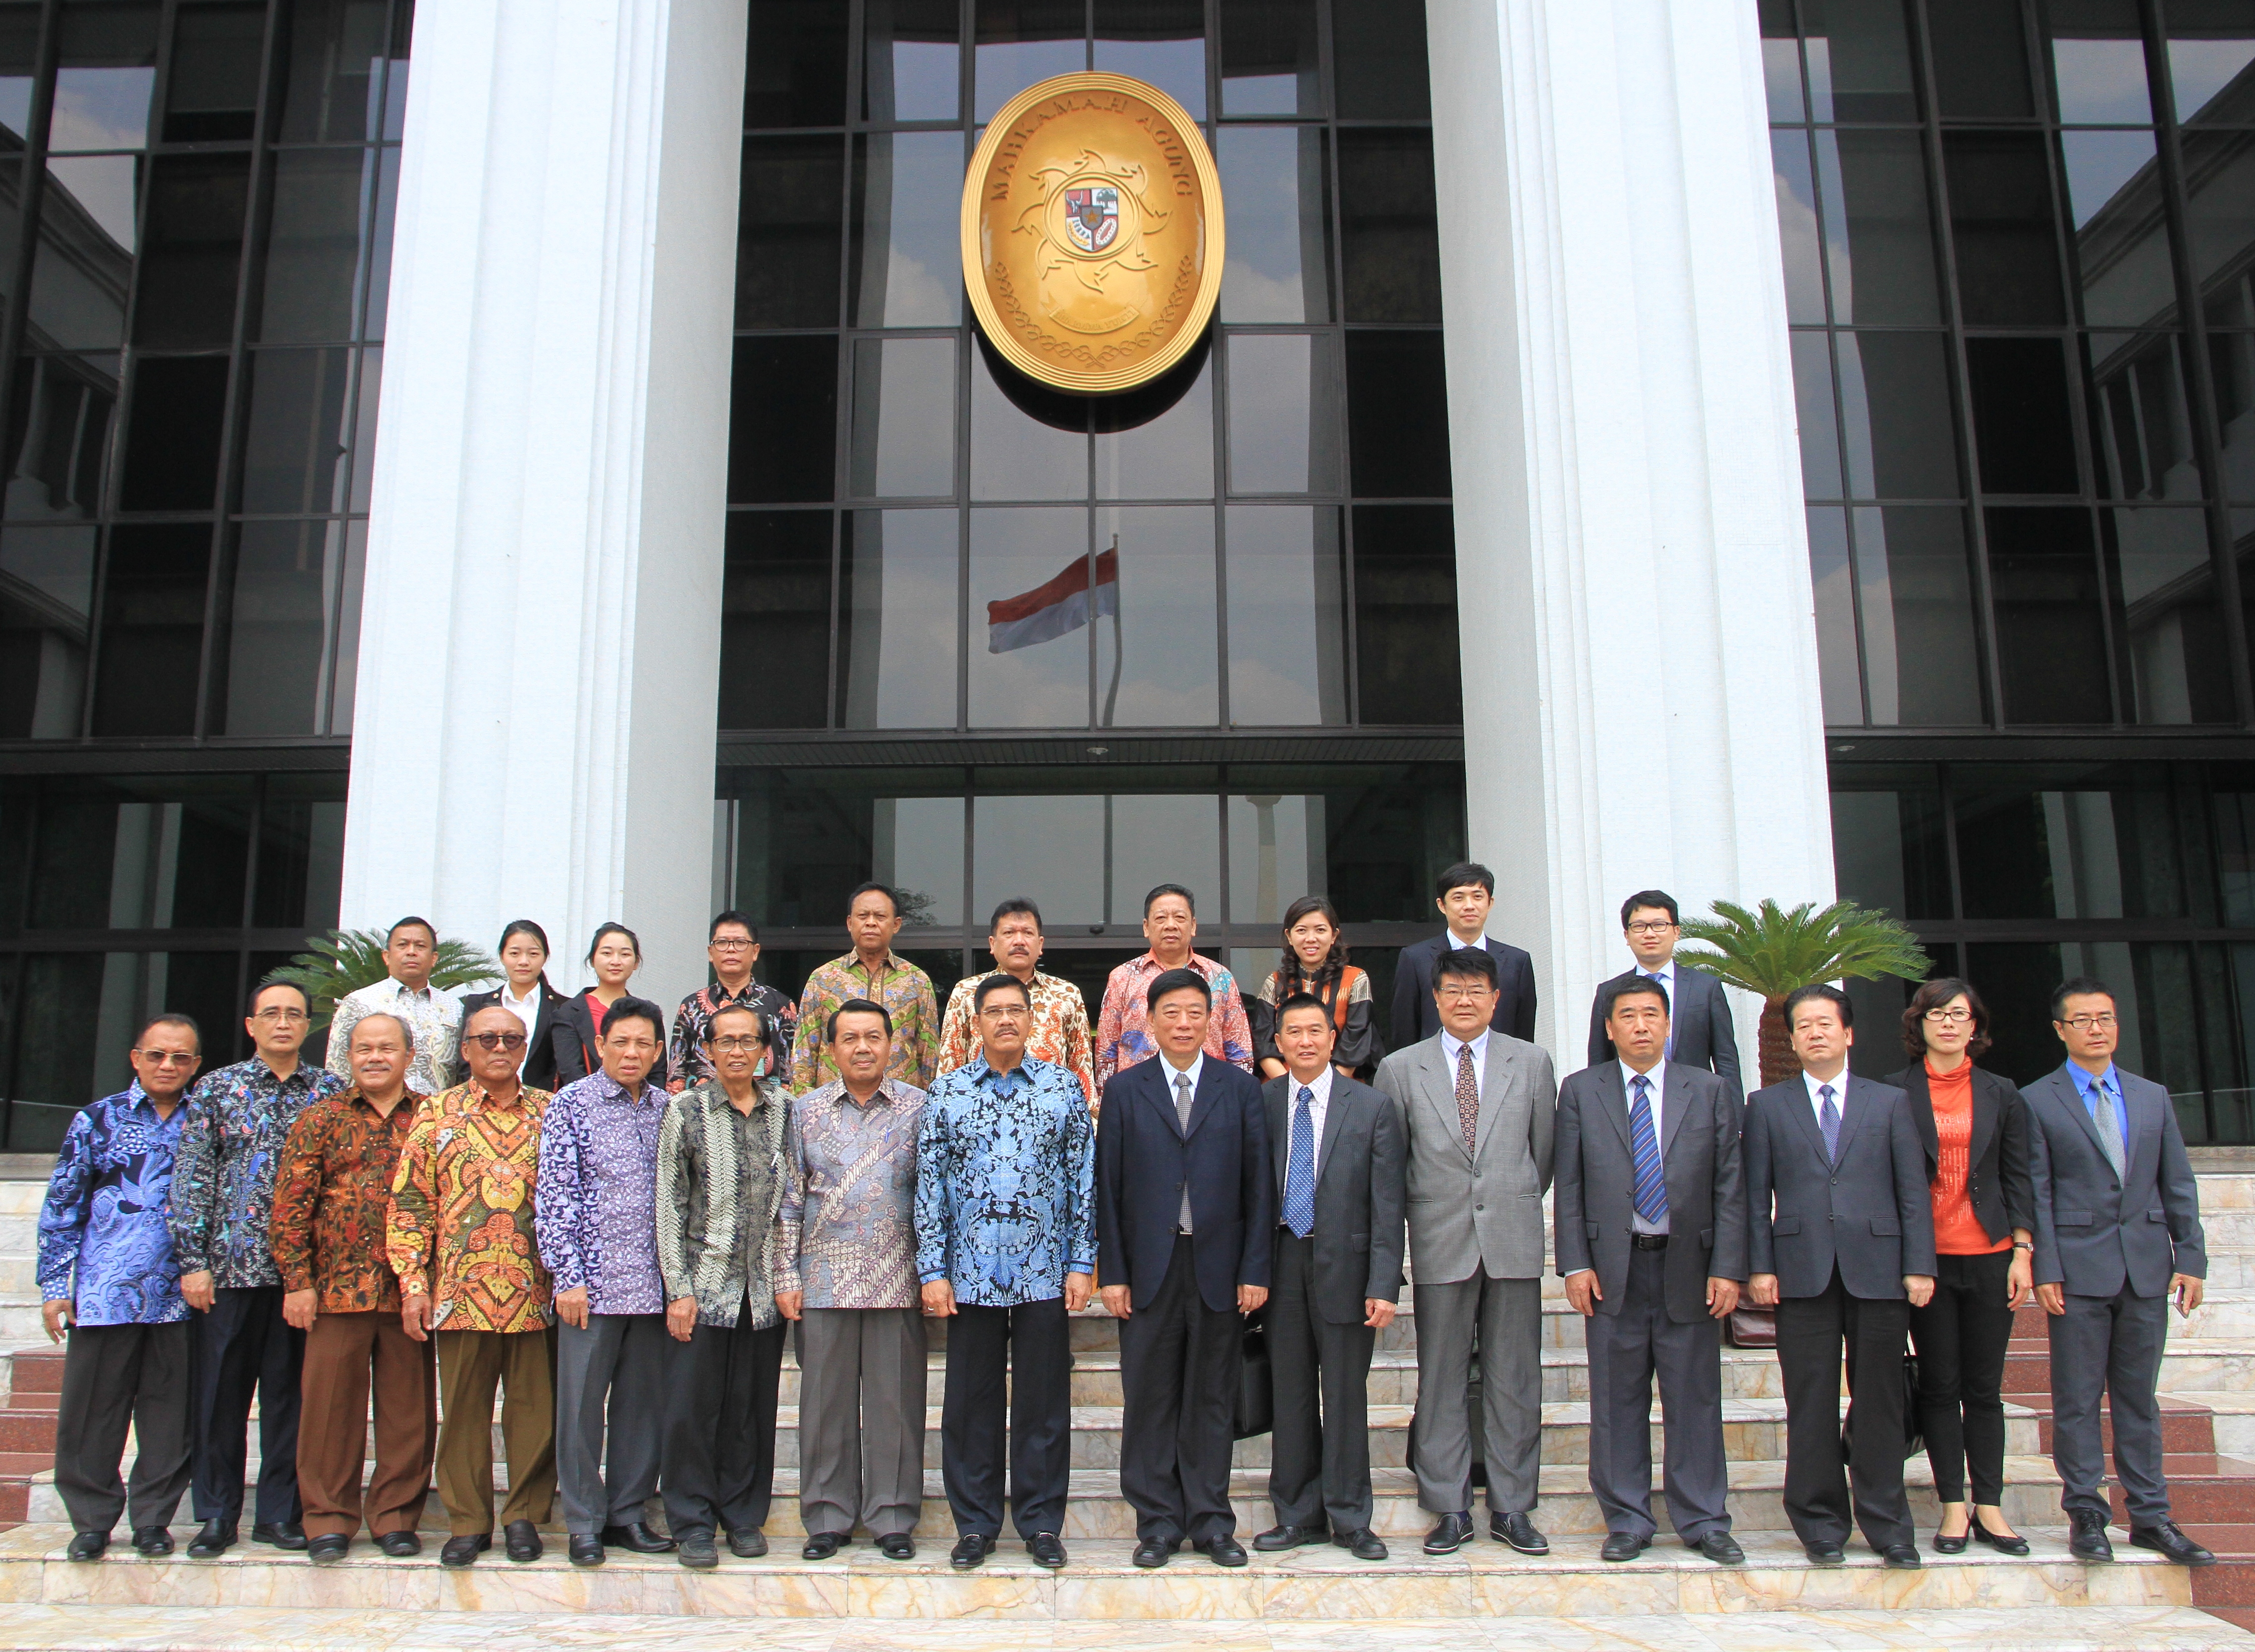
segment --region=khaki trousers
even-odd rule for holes
[[[354,1536],[364,1517],[373,1536],[418,1528],[427,1495],[436,1424],[432,1348],[407,1337],[397,1309],[353,1312],[320,1312],[306,1335],[299,1446],[299,1478],[307,1536]],[[371,1391],[373,1396],[375,1466],[363,1500],[361,1478],[369,1441]]]
[[[520,1333],[440,1329],[435,1332],[440,1381],[441,1424],[436,1457],[436,1484],[453,1536],[488,1536],[495,1527],[492,1424],[496,1382],[502,1388],[502,1429],[510,1480],[502,1522],[549,1521],[556,1488],[551,1336],[543,1328]]]

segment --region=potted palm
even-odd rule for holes
[[[333,930],[307,941],[307,949],[264,976],[264,983],[287,983],[300,987],[309,997],[313,1031],[327,1026],[338,1001],[352,991],[383,980],[388,973],[383,956],[387,937],[383,929]],[[497,980],[503,975],[499,964],[481,948],[460,940],[442,940],[438,943],[435,966],[429,983],[434,988],[447,990]]]

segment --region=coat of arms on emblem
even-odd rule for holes
[[[1068,233],[1081,252],[1099,252],[1108,248],[1117,237],[1119,224],[1119,192],[1114,186],[1102,186],[1070,189],[1065,193]]]
[[[1041,194],[1021,211],[1018,229],[1041,241],[1043,251],[1036,260],[1043,312],[1049,319],[1072,332],[1092,335],[1115,332],[1142,317],[1142,306],[1107,290],[1107,284],[1118,271],[1139,274],[1157,267],[1142,243],[1147,234],[1165,224],[1171,214],[1151,202],[1148,176],[1142,165],[1084,150],[1075,161],[1034,169],[1031,176]]]

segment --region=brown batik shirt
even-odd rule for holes
[[[268,1240],[285,1291],[316,1290],[320,1313],[397,1310],[401,1304],[399,1284],[387,1255],[387,1222],[397,1162],[424,1097],[410,1089],[386,1118],[355,1088],[311,1102],[292,1124],[282,1155]]]

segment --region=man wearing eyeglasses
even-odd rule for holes
[[[1645,890],[1629,897],[1620,910],[1624,937],[1634,960],[1633,969],[1599,985],[1592,1003],[1587,1059],[1591,1068],[1605,1068],[1619,1057],[1607,1031],[1605,1007],[1623,985],[1643,978],[1661,985],[1669,1008],[1664,1061],[1708,1070],[1723,1078],[1743,1100],[1739,1051],[1730,1007],[1721,983],[1703,971],[1676,963],[1674,954],[1682,934],[1678,902],[1663,890]]]
[[[547,1328],[553,1321],[550,1280],[537,1252],[534,1214],[541,1126],[551,1095],[523,1085],[518,1075],[528,1038],[516,1013],[498,1003],[473,1012],[460,1041],[470,1079],[430,1100],[416,1116],[395,1171],[386,1236],[389,1260],[400,1282],[403,1329],[416,1341],[436,1339],[443,1418],[435,1460],[437,1485],[451,1528],[439,1563],[451,1569],[467,1567],[491,1545],[495,1516],[491,1432],[495,1384],[504,1388],[502,1426],[509,1473],[509,1496],[502,1512],[508,1558],[528,1564],[544,1552],[537,1526],[548,1519],[556,1488],[553,1395]]]
[[[716,1072],[708,1051],[713,1020],[725,1007],[741,1006],[754,1012],[762,1028],[768,1062],[761,1071],[787,1086],[790,1074],[790,1052],[797,1025],[797,1005],[776,989],[754,980],[753,970],[762,951],[756,928],[745,914],[730,909],[715,915],[709,928],[708,955],[714,982],[682,999],[673,1023],[669,1086],[676,1094],[713,1079]]]
[[[2202,1305],[2207,1263],[2196,1184],[2169,1094],[2160,1085],[2119,1069],[2114,1060],[2119,1036],[2118,1004],[2104,982],[2079,976],[2061,984],[2052,997],[2053,1029],[2066,1048],[2068,1062],[2022,1091],[2036,1126],[2030,1141],[2035,1210],[2034,1290],[2048,1317],[2055,1464],[2071,1522],[2070,1553],[2087,1563],[2112,1560],[2099,1401],[2104,1392],[2112,1426],[2115,1473],[2126,1497],[2131,1543],[2185,1566],[2208,1566],[2216,1558],[2174,1523],[2164,1471],[2162,1423],[2156,1391],[2167,1329],[2167,1306],[2173,1297],[2181,1317]]]
[[[190,1424],[193,1469],[193,1508],[201,1528],[186,1550],[191,1558],[215,1558],[235,1543],[245,1495],[248,1424],[255,1396],[260,1416],[261,1458],[251,1539],[290,1550],[306,1548],[296,1464],[304,1336],[284,1320],[282,1278],[268,1246],[277,1166],[290,1129],[306,1105],[348,1088],[348,1081],[299,1059],[311,1026],[309,998],[293,983],[269,983],[252,990],[244,1024],[256,1050],[251,1059],[208,1073],[186,1094],[168,1212],[184,1299],[194,1313],[196,1344]]]

